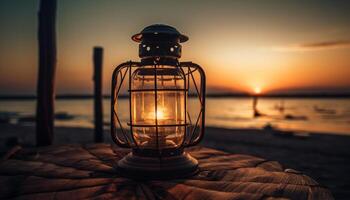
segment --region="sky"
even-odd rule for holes
[[[251,92],[259,90],[263,93],[284,92],[350,92],[350,1],[329,1],[247,0],[226,1],[222,0],[214,1],[173,1],[159,0],[147,1],[77,0],[58,0],[57,15],[57,47],[56,94],[91,94],[93,90],[92,73],[92,50],[94,46],[102,46],[104,50],[103,80],[104,94],[110,94],[111,74],[117,64],[130,60],[138,61],[138,45],[129,38],[146,26],[157,23],[164,23],[175,27],[181,32],[189,37],[189,41],[183,44],[182,57],[179,61],[191,61],[202,65],[207,75],[207,86],[209,93],[220,92]],[[0,0],[0,95],[35,95],[38,69],[37,16],[39,0]]]

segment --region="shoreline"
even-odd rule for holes
[[[278,93],[260,94],[258,98],[350,98],[350,93],[329,93],[321,92],[319,93]],[[212,93],[206,95],[206,98],[233,98],[231,97],[238,98],[250,98],[254,96],[253,94],[247,93]],[[94,98],[92,94],[61,94],[56,96],[56,100],[73,100],[92,99]],[[0,101],[13,100],[36,100],[36,95],[0,95]],[[102,95],[103,99],[109,99],[112,97],[109,95]],[[192,98],[198,98],[194,94],[190,94],[189,97]],[[123,95],[119,98],[128,98],[128,95]]]
[[[319,133],[312,133],[306,136],[292,136],[289,131],[270,130],[262,129],[231,129],[212,127],[206,127],[206,132],[203,140],[200,145],[222,150],[231,153],[244,154],[248,154],[270,160],[278,161],[286,168],[291,168],[302,172],[310,176],[323,185],[329,187],[336,199],[339,199],[350,196],[350,177],[348,170],[350,167],[350,136]],[[30,147],[35,145],[35,126],[29,126],[6,124],[0,124],[0,149],[3,155],[11,146],[18,144],[24,147]],[[73,143],[78,143],[82,144],[93,143],[93,129],[89,128],[65,127],[55,127],[55,138],[54,145]],[[109,132],[109,129],[105,129],[104,139],[105,143],[112,143]]]

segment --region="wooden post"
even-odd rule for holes
[[[54,135],[53,131],[54,121],[54,111],[55,87],[54,89],[55,81],[56,57],[56,30],[55,26],[56,10],[56,0],[40,0],[40,9],[38,15],[39,22],[38,25],[39,59],[39,67],[37,85],[37,98],[36,121],[36,140],[37,146],[44,146],[52,144]]]
[[[95,125],[94,134],[94,138],[95,142],[103,142],[103,116],[102,95],[102,73],[103,53],[103,48],[101,47],[94,47],[93,53],[94,73],[93,77],[94,85],[94,121]]]

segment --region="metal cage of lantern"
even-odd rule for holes
[[[132,120],[131,103],[131,93],[135,92],[137,91],[132,89],[132,80],[131,80],[133,68],[138,68],[142,67],[141,63],[129,61],[121,64],[117,66],[113,73],[112,85],[111,118],[111,133],[113,141],[119,146],[125,148],[132,148],[134,153],[141,154],[145,154],[149,156],[169,156],[182,153],[184,148],[196,145],[201,141],[204,135],[205,117],[205,84],[206,78],[203,69],[197,64],[190,62],[179,62],[176,67],[178,67],[184,76],[184,89],[168,89],[170,91],[183,91],[185,96],[185,100],[184,104],[185,108],[185,120],[183,124],[171,124],[159,125],[158,122],[157,115],[155,114],[155,125],[140,125],[134,124]],[[179,147],[168,149],[160,149],[157,143],[157,149],[153,150],[141,148],[138,146],[133,133],[133,126],[145,127],[155,127],[156,133],[156,141],[158,144],[159,137],[158,132],[158,128],[164,126],[186,126],[182,143]],[[130,134],[128,134],[126,129],[124,128],[118,115],[117,105],[119,96],[123,83],[126,79],[126,75],[128,75],[129,109],[129,122],[127,123],[130,128]],[[187,108],[187,99],[190,88],[190,80],[192,80],[195,91],[197,95],[200,106],[199,112],[194,125],[192,122],[190,114]],[[157,69],[157,64],[153,64],[155,72],[154,79],[155,84],[153,89],[155,97],[155,102],[157,102],[157,91],[166,91],[167,89],[158,89],[156,69]],[[194,72],[198,72],[200,75],[200,84],[198,85],[194,76]],[[118,131],[121,131],[122,138],[118,136]],[[157,103],[155,103],[155,113],[157,112]],[[151,91],[149,90],[137,90],[138,91]],[[201,129],[198,131],[198,127]],[[196,134],[197,130],[199,134]],[[117,125],[119,126],[119,130],[118,129]]]

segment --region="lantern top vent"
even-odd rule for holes
[[[185,35],[181,34],[177,29],[171,26],[162,24],[154,24],[144,28],[141,32],[136,34],[132,36],[132,40],[136,42],[141,42],[144,40],[154,39],[158,38],[158,40],[167,39],[174,39],[181,43],[186,42],[189,38]]]
[[[139,43],[139,56],[141,59],[141,64],[144,65],[156,64],[176,66],[181,55],[182,46],[179,44],[188,40],[188,37],[182,34],[175,28],[167,25],[159,24],[155,24],[146,27],[139,33],[132,36],[132,40]]]

